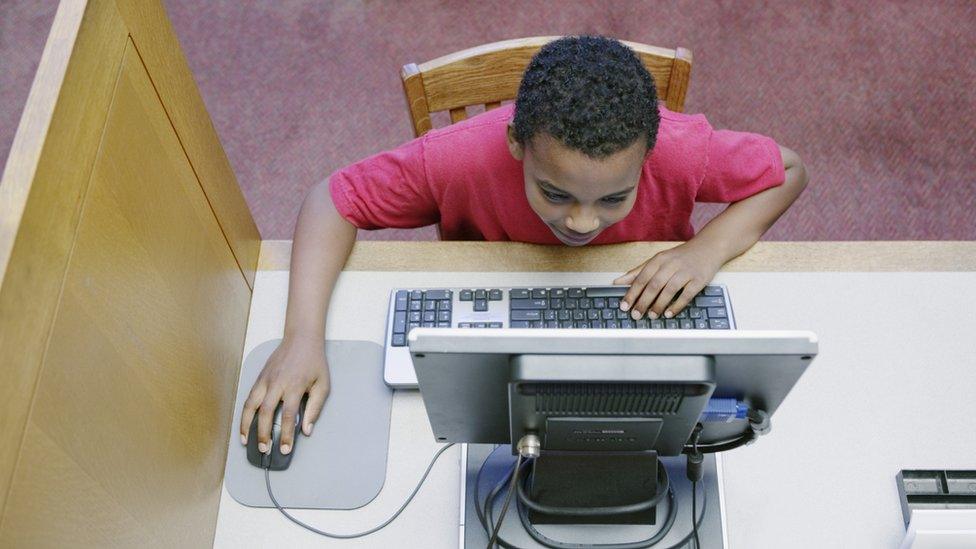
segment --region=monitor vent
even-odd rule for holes
[[[527,395],[534,395],[536,413],[552,416],[663,416],[677,413],[689,388],[683,385],[650,384],[552,383],[523,385],[520,392]]]

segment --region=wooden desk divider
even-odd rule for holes
[[[0,441],[0,547],[43,546],[209,546],[213,542],[234,400],[260,239],[160,0],[63,0],[58,10],[0,185]]]

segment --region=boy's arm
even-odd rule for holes
[[[613,284],[631,284],[631,288],[621,301],[621,309],[632,311],[633,318],[641,318],[647,311],[653,319],[662,316],[670,318],[682,310],[712,279],[722,265],[748,250],[792,204],[805,188],[808,181],[806,170],[799,156],[790,149],[780,146],[785,172],[784,183],[734,203],[713,219],[694,237],[686,243],[660,253],[616,279]],[[672,305],[667,307],[680,291],[680,295]]]
[[[339,214],[333,203],[327,181],[313,187],[306,196],[298,217],[292,250],[288,301],[283,340],[268,361],[245,402],[240,425],[241,440],[245,445],[253,415],[258,413],[258,430],[259,450],[268,451],[274,411],[279,401],[283,401],[281,452],[288,454],[293,444],[295,418],[303,395],[309,393],[302,426],[303,433],[309,436],[329,393],[329,372],[324,353],[325,321],[330,299],[336,281],[355,243],[356,228]]]

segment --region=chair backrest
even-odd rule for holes
[[[517,39],[491,43],[450,54],[419,65],[412,63],[403,66],[401,77],[415,135],[419,137],[432,129],[430,113],[449,110],[452,123],[467,119],[467,107],[482,105],[489,110],[515,98],[524,70],[533,56],[547,43],[560,37],[549,36]],[[654,78],[659,98],[664,101],[668,109],[678,112],[682,111],[690,77],[692,58],[691,51],[684,48],[668,49],[622,41],[636,52]]]

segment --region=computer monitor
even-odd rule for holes
[[[715,452],[753,439],[757,430],[768,428],[768,421],[818,352],[817,338],[810,332],[661,330],[464,329],[419,329],[412,330],[407,338],[420,389],[435,438],[441,442],[511,444],[513,454],[532,457],[531,467],[519,482],[521,468],[514,467],[509,495],[519,487],[518,509],[524,528],[537,540],[546,538],[533,526],[545,524],[657,525],[657,506],[671,490],[668,475],[658,457],[688,454],[689,468],[704,446]],[[705,412],[713,398],[733,403],[724,421],[711,421]],[[671,502],[660,531],[646,542],[667,534],[677,512]],[[488,519],[480,518],[488,535],[493,498],[490,494],[484,504]],[[508,504],[493,531],[497,533]],[[536,445],[528,456],[525,445]]]
[[[652,450],[662,455],[679,455],[710,398],[730,398],[772,416],[818,352],[816,335],[801,331],[699,331],[512,329],[480,330],[418,328],[410,332],[408,342],[423,399],[435,437],[443,442],[513,444],[529,431],[539,435],[543,451],[587,450],[612,452]],[[733,438],[751,428],[746,421],[704,422],[700,438],[702,444]]]

